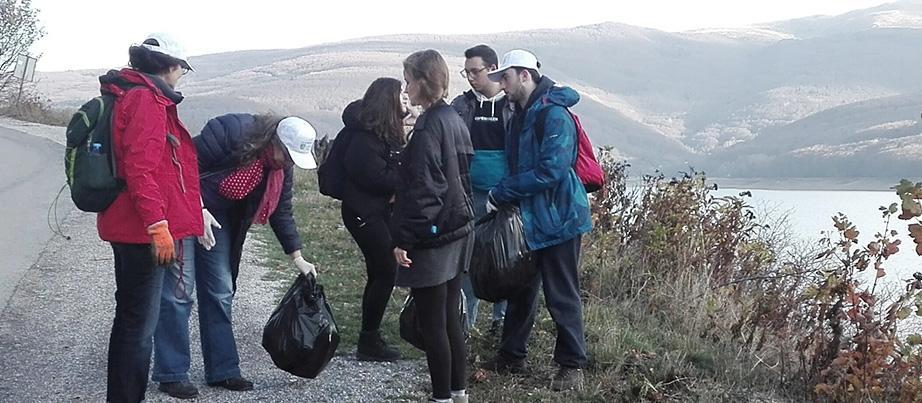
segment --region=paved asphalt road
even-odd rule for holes
[[[63,146],[43,138],[33,136],[0,126],[0,312],[4,309],[16,286],[28,268],[34,263],[52,235],[47,218],[50,206],[65,180],[63,169]],[[66,189],[59,202],[58,214],[61,219],[73,207]]]

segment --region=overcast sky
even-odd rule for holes
[[[341,0],[306,1],[260,0],[237,1],[197,0],[32,0],[38,10],[47,35],[33,49],[40,57],[37,70],[46,71],[121,66],[127,62],[127,47],[154,31],[170,32],[184,43],[190,55],[249,49],[292,48],[365,36],[406,33],[471,34],[542,28],[561,28],[611,21],[672,31],[708,28],[741,27],[757,23],[815,15],[833,15],[886,3],[879,0],[587,0],[550,1],[538,0],[514,1],[463,0],[449,1],[363,1]]]

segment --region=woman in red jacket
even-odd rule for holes
[[[112,127],[112,141],[118,176],[125,181],[125,189],[108,209],[97,216],[97,227],[100,238],[111,243],[114,255],[116,284],[116,312],[109,343],[108,360],[107,398],[108,402],[137,402],[144,399],[148,379],[154,331],[158,320],[159,304],[165,269],[174,264],[183,266],[183,243],[191,245],[196,236],[203,235],[203,225],[196,153],[190,134],[178,118],[176,105],[184,99],[174,88],[182,76],[192,70],[180,45],[170,36],[163,34],[151,34],[140,44],[129,48],[130,68],[110,72],[100,78],[101,92],[114,94],[116,98]]]

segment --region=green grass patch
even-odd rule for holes
[[[783,401],[759,396],[773,396],[772,383],[764,371],[754,371],[752,364],[729,342],[714,340],[685,327],[701,314],[678,304],[656,307],[615,298],[601,299],[594,297],[584,302],[584,316],[590,359],[583,390],[556,393],[548,386],[557,368],[552,360],[556,330],[542,300],[529,344],[526,374],[505,376],[491,373],[478,373],[476,369],[496,353],[497,336],[488,334],[491,303],[480,304],[479,320],[470,340],[469,371],[471,376],[468,386],[473,401],[492,402],[714,402]],[[302,237],[304,258],[318,266],[320,282],[325,288],[342,336],[339,354],[354,354],[361,318],[360,304],[365,283],[365,271],[361,252],[341,222],[339,202],[318,194],[315,171],[302,171],[297,174],[294,204],[295,215]],[[270,228],[260,226],[255,229],[256,236],[267,244],[265,256],[272,268],[265,279],[277,283],[280,298],[298,273],[295,268],[281,251]],[[396,289],[386,312],[382,330],[386,339],[398,347],[406,358],[423,358],[424,354],[399,339],[398,316],[408,290]],[[428,376],[417,395],[411,393],[393,397],[398,400],[420,399],[428,388]],[[675,317],[684,317],[687,322],[675,321]],[[619,262],[605,262],[610,266]]]
[[[303,246],[302,254],[306,260],[316,265],[318,269],[318,281],[324,288],[335,317],[341,338],[338,354],[353,354],[361,327],[361,302],[366,280],[364,261],[358,247],[342,223],[340,212],[340,202],[320,194],[318,190],[315,171],[297,171],[295,179],[294,214],[301,236]],[[281,249],[270,226],[254,226],[256,237],[268,245],[264,257],[272,267],[263,280],[275,282],[279,291],[278,298],[282,296],[297,276],[298,271]],[[382,326],[382,333],[385,340],[399,348],[405,358],[421,358],[423,354],[399,338],[398,327],[399,313],[407,294],[406,290],[396,288],[386,311]]]

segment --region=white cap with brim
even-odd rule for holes
[[[179,60],[182,67],[194,72],[194,70],[188,61],[185,49],[177,40],[170,35],[165,33],[153,33],[145,37],[145,38],[138,46],[143,47],[155,52],[161,53]],[[157,42],[157,45],[143,43],[148,41],[152,39]]]
[[[287,149],[291,158],[297,167],[304,169],[313,169],[317,168],[312,152],[314,141],[316,137],[316,132],[313,126],[305,120],[298,117],[286,117],[280,121],[277,127],[276,132],[280,139]]]
[[[534,54],[526,50],[520,49],[514,49],[504,54],[499,67],[488,74],[488,78],[492,81],[497,82],[501,81],[503,74],[507,69],[515,67],[537,70],[540,68],[540,64]]]

